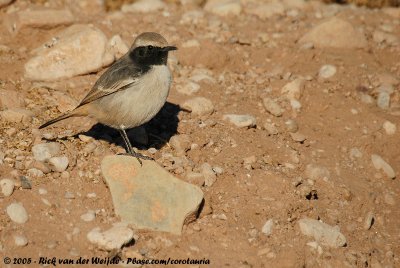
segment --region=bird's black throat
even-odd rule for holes
[[[168,56],[168,52],[165,48],[149,46],[140,46],[131,51],[129,55],[132,60],[138,65],[144,67],[154,65],[165,65],[167,64]]]

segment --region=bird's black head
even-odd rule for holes
[[[162,47],[150,45],[146,45],[148,46],[139,46],[135,48],[130,52],[130,56],[132,60],[136,63],[140,65],[144,65],[148,66],[153,65],[166,65],[167,63],[168,56],[168,52],[172,50],[176,50],[177,48],[173,46],[168,46]]]

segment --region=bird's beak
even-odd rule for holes
[[[170,51],[177,50],[177,47],[173,46],[165,46],[167,47],[163,47],[162,50],[163,51],[167,52]]]

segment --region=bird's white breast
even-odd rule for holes
[[[123,128],[127,129],[142,125],[150,120],[158,113],[165,103],[168,95],[171,83],[171,74],[169,68],[165,65],[154,65],[149,71],[139,78],[137,83],[128,88],[102,98],[96,103],[96,110],[102,110],[101,112],[95,113],[95,117],[99,122],[114,128]]]

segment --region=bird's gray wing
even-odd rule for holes
[[[79,107],[86,104],[103,97],[111,94],[125,89],[137,83],[139,77],[144,71],[133,64],[130,60],[125,59],[121,59],[116,62],[105,72],[101,76],[90,91],[81,102],[78,106]]]

